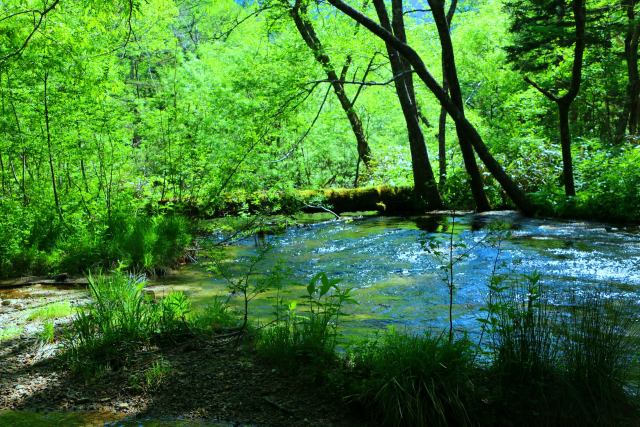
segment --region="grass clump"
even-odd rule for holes
[[[473,356],[470,343],[465,339],[450,341],[442,336],[424,335],[408,335],[389,332],[380,339],[369,342],[357,348],[353,356],[352,380],[352,399],[360,404],[384,426],[424,426],[471,425],[471,420],[468,409],[474,391],[472,379],[473,367]]]
[[[229,306],[225,298],[217,296],[203,309],[196,312],[189,318],[194,329],[201,331],[211,330],[213,331],[217,331],[232,327],[237,326],[239,322],[238,314]]]
[[[27,320],[31,321],[34,320],[52,320],[65,317],[72,315],[74,310],[69,301],[65,301],[59,302],[52,303],[40,308],[33,311],[27,316]]]
[[[16,338],[21,335],[24,330],[25,329],[21,327],[9,326],[10,327],[0,328],[0,342],[10,340]]]
[[[42,343],[47,344],[53,343],[55,340],[55,328],[53,323],[49,321],[45,321],[43,325],[42,331],[38,334],[38,338]]]
[[[528,285],[498,304],[497,321],[491,335],[493,339],[493,361],[485,373],[486,390],[491,390],[489,397],[491,412],[483,418],[500,420],[506,414],[517,425],[626,425],[639,415],[637,399],[624,389],[631,383],[631,373],[638,354],[637,330],[634,326],[631,308],[619,302],[613,303],[593,296],[577,301],[565,312],[554,311],[539,284],[539,275],[528,276]]]
[[[64,343],[64,352],[66,359],[74,370],[90,374],[106,368],[117,369],[124,365],[135,350],[159,340],[189,332],[186,316],[190,310],[190,305],[185,295],[181,293],[171,293],[157,303],[144,295],[145,279],[139,276],[129,276],[119,271],[110,276],[98,275],[89,277],[89,287],[93,302],[84,307],[80,307],[72,323],[66,332]]]
[[[133,388],[149,392],[157,390],[165,383],[172,371],[171,363],[163,358],[160,359],[153,361],[150,366],[143,371],[143,372],[132,375],[129,381]]]
[[[567,378],[573,385],[578,399],[582,402],[585,418],[591,420],[594,425],[601,425],[611,420],[615,420],[621,424],[630,420],[626,418],[628,414],[638,415],[638,402],[630,401],[628,391],[624,389],[633,381],[632,374],[637,365],[639,354],[639,330],[632,317],[637,307],[620,301],[609,301],[592,295],[580,304],[572,306],[570,316],[565,322],[566,336],[562,343],[562,349]]]

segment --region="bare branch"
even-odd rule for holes
[[[0,21],[22,14],[27,13],[33,14],[34,21],[33,28],[20,47],[16,50],[7,54],[0,58],[0,62],[6,61],[8,59],[15,56],[19,56],[26,48],[28,44],[31,39],[39,29],[47,14],[51,11],[58,5],[60,0],[54,0],[51,5],[47,6],[42,10],[32,10],[21,12],[15,13],[4,18]]]
[[[392,84],[396,80],[401,78],[408,74],[413,73],[413,70],[408,70],[394,76],[387,81],[383,82],[375,82],[369,81],[371,82],[361,81],[346,81],[325,79],[321,80],[317,80],[309,83],[309,84],[326,83],[330,83],[339,82],[345,84],[349,84],[363,86],[386,86]]]
[[[280,158],[276,160],[269,162],[272,163],[278,163],[283,161],[289,157],[297,148],[304,140],[309,134],[317,121],[320,115],[327,100],[331,88],[329,85],[325,94],[321,104],[318,110],[316,115],[310,125],[305,132],[296,142],[287,153]]]
[[[549,99],[554,102],[558,102],[559,98],[555,95],[546,89],[543,88],[527,76],[526,77],[525,75],[524,80]]]

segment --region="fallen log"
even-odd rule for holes
[[[0,289],[8,289],[36,285],[59,286],[82,287],[88,286],[88,279],[84,277],[76,278],[70,278],[64,275],[60,275],[53,278],[47,277],[40,277],[32,276],[10,279],[0,280]]]

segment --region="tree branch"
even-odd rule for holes
[[[539,85],[527,76],[526,77],[525,75],[524,80],[532,86],[542,94],[549,99],[554,102],[558,102],[559,98],[555,95],[546,89],[545,89]]]
[[[58,4],[60,0],[54,0],[51,5],[47,6],[44,10],[33,10],[22,12],[15,13],[4,18],[0,21],[25,13],[32,13],[34,16],[34,23],[33,28],[29,34],[20,47],[16,50],[5,55],[0,58],[0,62],[6,61],[8,59],[15,56],[19,56],[24,50],[27,46],[29,42],[38,30],[47,14],[55,8]],[[39,15],[39,17],[36,21],[36,15]]]

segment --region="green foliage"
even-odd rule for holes
[[[238,313],[233,310],[225,299],[217,295],[213,300],[202,309],[194,313],[191,317],[191,322],[193,325],[194,329],[202,331],[211,330],[215,331],[231,327],[237,326],[239,321],[238,317]]]
[[[153,392],[160,388],[167,380],[172,371],[171,363],[161,357],[159,360],[154,360],[149,367],[145,369],[142,373],[132,375],[129,382],[132,387],[147,392]]]
[[[472,380],[473,369],[471,345],[466,339],[450,341],[443,335],[409,335],[392,332],[386,334],[380,339],[369,342],[356,349],[353,358],[353,369],[356,374],[353,387],[355,399],[360,402],[380,425],[391,426],[422,426],[473,425],[469,410],[470,403],[475,399]]]
[[[614,425],[625,424],[638,415],[639,405],[625,387],[631,383],[631,374],[637,361],[638,333],[629,305],[619,303],[613,304],[596,297],[576,299],[567,313],[563,314],[551,308],[546,292],[541,285],[539,274],[533,274],[511,287],[510,282],[498,281],[489,289],[492,294],[488,308],[489,315],[481,321],[487,325],[492,341],[492,356],[481,386],[490,393],[487,398],[494,413],[508,412],[512,421],[524,425],[558,425],[562,424],[589,425]]]
[[[572,307],[569,318],[565,320],[563,331],[566,336],[562,342],[562,350],[566,366],[567,376],[574,385],[580,398],[584,403],[584,408],[588,418],[595,420],[594,424],[601,424],[613,419],[621,419],[638,411],[638,402],[631,402],[628,397],[626,388],[632,383],[632,373],[638,366],[638,349],[640,332],[634,319],[635,307],[633,303],[618,301],[608,301],[596,294],[579,300]]]
[[[7,341],[15,338],[21,335],[25,328],[13,326],[7,326],[9,327],[0,328],[0,342],[5,341]]]

